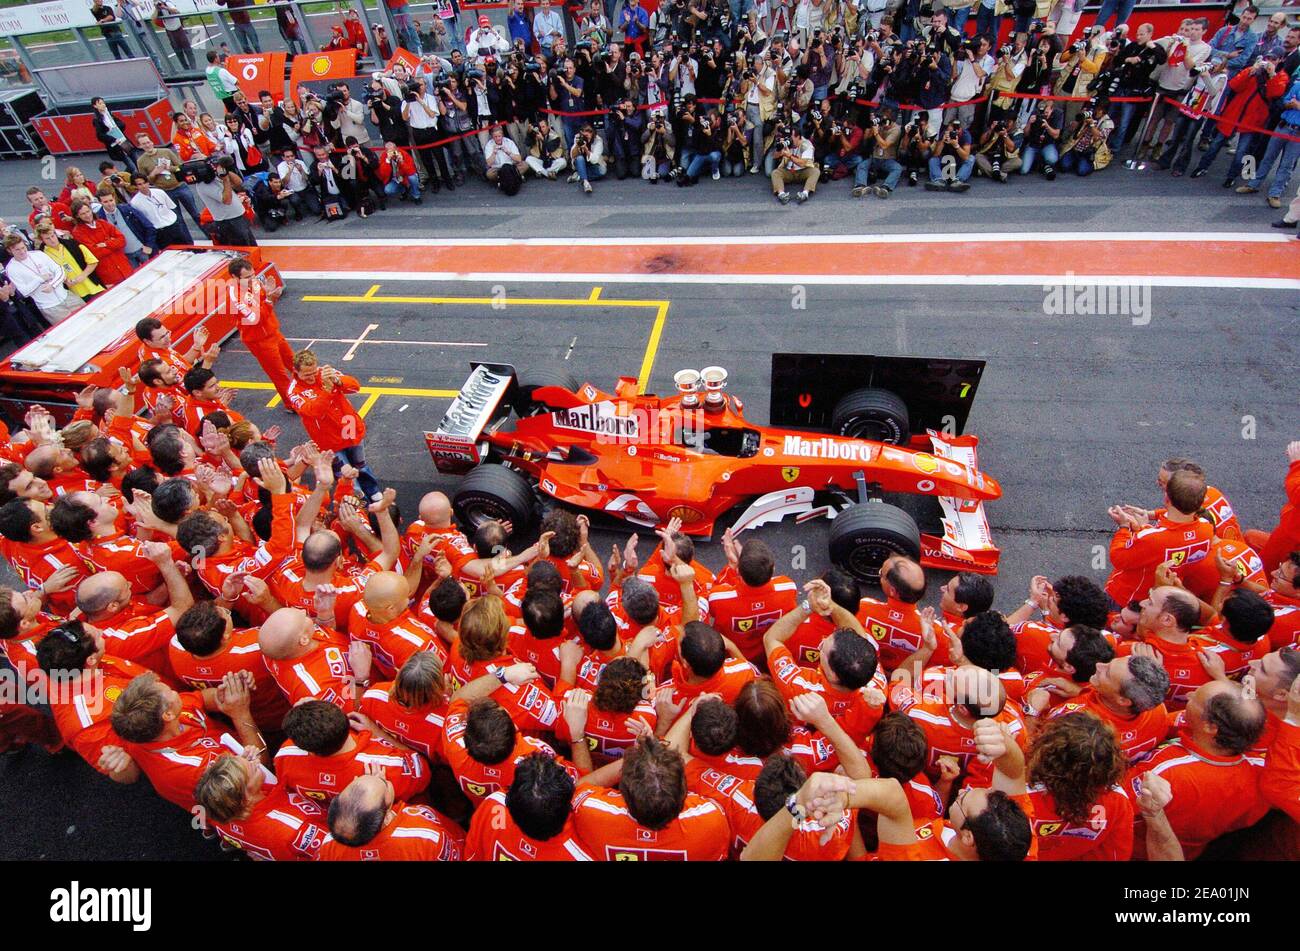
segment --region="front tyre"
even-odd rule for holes
[[[921,554],[920,531],[913,518],[901,508],[884,502],[867,502],[853,505],[839,514],[831,524],[829,546],[831,561],[862,581],[873,583],[878,582],[881,566],[891,555],[901,555],[918,562]]]

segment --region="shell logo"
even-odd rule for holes
[[[927,453],[917,453],[912,456],[912,462],[915,467],[923,473],[932,474],[937,472],[939,468],[939,462],[935,457]]]
[[[315,57],[310,65],[310,71],[317,76],[324,76],[331,70],[332,60],[328,57]]]

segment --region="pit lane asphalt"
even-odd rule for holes
[[[1093,546],[1105,546],[1112,529],[1104,508],[1116,500],[1155,504],[1154,469],[1167,454],[1183,453],[1201,461],[1248,526],[1272,526],[1280,504],[1285,445],[1297,432],[1286,410],[1294,379],[1300,303],[1290,291],[1154,288],[1150,324],[1135,325],[1129,317],[1045,317],[1042,289],[1033,287],[807,287],[807,309],[793,311],[788,287],[620,284],[603,288],[603,299],[665,299],[671,302],[649,389],[667,393],[674,370],[717,363],[731,371],[730,385],[759,423],[766,421],[769,353],[784,350],[976,357],[989,361],[968,428],[981,437],[981,466],[1002,481],[1006,495],[987,509],[1003,558],[995,607],[1009,612],[1022,600],[1030,576],[1082,572],[1105,578]],[[1194,208],[1196,227],[1251,231],[1277,214],[1198,183],[1147,178],[1164,197],[1137,207],[1133,179],[1116,172],[1090,182],[978,187],[959,201],[909,190],[889,202],[849,202],[837,188],[784,218],[754,183],[740,184],[737,204],[723,206],[726,183],[706,183],[687,195],[700,203],[684,217],[684,192],[632,183],[596,187],[627,189],[628,201],[594,208],[560,186],[529,186],[515,203],[473,185],[463,207],[405,208],[386,220],[287,229],[283,237],[617,234],[878,231],[971,231],[974,227],[1035,230],[1183,229]],[[375,322],[374,339],[485,342],[479,349],[362,343],[346,364],[347,343],[317,342],[321,356],[373,386],[455,390],[472,357],[569,368],[603,387],[640,367],[650,320],[602,309],[525,308],[496,312],[483,305],[331,304],[302,302],[303,295],[362,296],[374,282],[367,280],[290,287],[278,311],[288,337],[353,340]],[[213,859],[223,854],[189,827],[188,817],[155,797],[145,783],[122,789],[99,779],[74,755],[30,751],[0,760],[0,858]],[[384,395],[367,414],[368,452],[383,480],[397,487],[409,517],[422,490],[455,486],[434,473],[419,433],[437,423],[447,399]],[[798,527],[782,524],[761,529],[783,569],[803,581],[826,566],[824,522]],[[486,297],[487,285],[382,282],[381,296]],[[290,442],[301,432],[294,417],[265,405],[269,392],[241,390],[235,406],[263,424],[281,423]],[[507,297],[586,297],[589,285],[506,284]],[[223,379],[260,381],[250,356],[232,342],[217,368]],[[602,554],[626,533],[599,527],[593,534]],[[722,562],[717,544],[706,544],[700,557],[716,569]],[[806,547],[807,567],[790,570],[795,545]],[[21,193],[6,189],[8,211]]]

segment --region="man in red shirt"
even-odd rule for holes
[[[0,466],[0,502],[6,503],[16,498],[48,502],[53,499],[54,493],[45,481],[36,477],[27,469],[16,462],[6,462]]]
[[[228,674],[246,672],[253,677],[252,716],[261,730],[278,733],[290,706],[266,666],[259,645],[257,628],[236,629],[230,609],[211,601],[200,601],[181,614],[175,623],[176,634],[168,645],[168,662],[176,677],[193,689],[216,688]],[[247,589],[266,595],[265,584],[251,575],[242,580]]]
[[[703,694],[717,694],[725,703],[732,704],[746,684],[755,679],[759,673],[749,661],[728,654],[725,640],[719,632],[700,621],[690,621],[684,626],[671,667],[671,678],[662,686],[671,690],[675,703],[687,702]]]
[[[1059,717],[1074,712],[1088,712],[1111,723],[1115,728],[1125,754],[1131,762],[1136,762],[1149,755],[1168,736],[1170,716],[1163,701],[1169,689],[1169,678],[1164,668],[1151,657],[1133,655],[1116,657],[1108,662],[1098,664],[1088,686],[1076,697],[1049,709],[1049,717]]]
[[[362,442],[366,433],[365,423],[348,399],[348,394],[359,392],[360,384],[356,379],[342,374],[333,367],[320,365],[312,350],[303,350],[292,358],[293,375],[288,385],[286,401],[297,412],[310,439],[322,450],[334,452],[333,463],[335,474],[346,463],[358,471],[357,482],[366,498],[377,502],[382,489],[367,463]]]
[[[856,742],[863,743],[883,714],[886,682],[879,668],[874,642],[866,636],[858,619],[848,611],[832,601],[829,587],[819,579],[805,585],[808,595],[807,606],[799,606],[779,619],[764,636],[768,667],[777,686],[788,701],[807,692],[820,693],[825,699],[832,716]],[[799,667],[785,644],[807,617],[814,612],[831,620],[834,628],[819,647],[819,667],[815,669]]]
[[[325,809],[317,803],[285,787],[261,763],[255,750],[247,748],[239,755],[221,754],[206,767],[195,787],[195,803],[205,810],[207,820],[224,841],[238,848],[254,860],[277,861],[313,861],[327,833]]]
[[[156,318],[147,316],[136,323],[135,332],[141,343],[137,353],[140,364],[151,359],[158,359],[172,366],[181,377],[196,364],[212,369],[220,352],[218,344],[207,347],[208,329],[201,325],[192,332],[190,349],[183,353],[177,351],[169,328]]]
[[[396,795],[405,802],[427,789],[430,779],[429,767],[419,755],[361,713],[345,713],[334,704],[320,700],[308,700],[294,706],[283,722],[288,739],[275,755],[275,772],[282,783],[315,800],[325,801],[337,796],[353,779],[363,775],[367,766],[379,766],[387,780],[394,785]]]
[[[216,375],[207,367],[199,366],[192,368],[183,375],[181,384],[187,398],[183,409],[185,416],[183,426],[188,433],[196,434],[200,432],[203,419],[215,413],[223,414],[234,424],[243,421],[244,417],[229,407],[230,391],[222,388]]]
[[[257,361],[278,392],[286,408],[291,408],[289,385],[294,356],[292,350],[282,334],[273,304],[283,292],[283,287],[269,287],[257,277],[253,266],[247,258],[238,258],[230,263],[228,271],[231,282],[227,290],[227,305],[230,314],[239,320],[238,328],[241,340]]]
[[[66,496],[75,492],[93,491],[99,487],[99,482],[90,478],[89,474],[82,468],[76,454],[69,449],[59,446],[48,445],[35,448],[26,457],[25,466],[34,476],[44,481],[56,496]]]
[[[39,501],[17,498],[0,507],[0,554],[10,565],[27,587],[48,592],[50,608],[65,617],[75,604],[75,587],[87,574],[85,563],[68,542],[57,535],[49,526],[47,505]],[[61,578],[56,591],[53,580],[56,574]]]
[[[587,851],[601,861],[723,861],[730,853],[730,832],[724,812],[716,803],[687,791],[684,761],[680,753],[659,740],[645,737],[625,753],[617,788],[593,786],[580,792],[573,804],[574,829]]]
[[[728,567],[721,572],[707,593],[711,626],[735,644],[750,662],[765,661],[762,638],[765,631],[783,615],[794,608],[797,597],[797,585],[786,576],[774,576],[775,560],[770,548],[761,540],[751,539],[743,545],[737,544],[729,529],[723,536],[723,546],[728,558]]]
[[[156,424],[170,422],[185,426],[187,395],[181,384],[183,375],[173,365],[158,358],[152,358],[143,362],[138,369],[138,376],[143,388],[140,392],[143,405],[148,409],[150,421]]]
[[[320,847],[317,857],[319,861],[460,861],[465,835],[455,824],[428,806],[405,804],[397,800],[393,785],[378,768],[368,767],[365,774],[356,778],[330,803],[328,818],[330,832]]]
[[[1221,491],[1206,483],[1206,493],[1201,512],[1203,516],[1209,519],[1214,526],[1216,537],[1241,541],[1243,534],[1233,506]],[[1176,471],[1188,471],[1203,480],[1207,479],[1204,468],[1197,463],[1184,457],[1171,457],[1162,464],[1157,476],[1157,485],[1162,491],[1166,491],[1169,480]],[[1156,516],[1155,512],[1147,511],[1147,516],[1151,520]]]
[[[448,701],[441,660],[435,652],[423,651],[412,655],[403,665],[392,682],[374,684],[363,692],[359,705],[360,711],[408,746],[419,751],[431,764],[441,762]],[[352,650],[352,663],[358,682],[363,684],[369,680],[368,658],[364,650]]]
[[[283,608],[272,613],[259,629],[258,641],[268,669],[292,706],[305,699],[321,699],[335,704],[346,711],[352,709],[355,701],[352,673],[346,639],[332,631],[318,627],[306,612],[297,608]]]
[[[1258,788],[1265,760],[1251,751],[1265,727],[1266,715],[1262,704],[1244,691],[1242,685],[1217,680],[1198,687],[1188,701],[1183,725],[1176,738],[1130,772],[1127,782],[1135,798],[1141,793],[1143,774],[1152,773],[1170,783],[1174,800],[1164,811],[1188,861],[1196,859],[1211,841],[1229,832],[1254,824],[1269,810]],[[1134,858],[1146,858],[1144,818],[1134,828]]]
[[[1300,439],[1287,444],[1288,469],[1284,482],[1284,491],[1287,499],[1281,510],[1278,523],[1270,533],[1258,530],[1250,530],[1245,533],[1246,539],[1261,555],[1266,571],[1270,573],[1294,551],[1300,548]]]
[[[122,514],[111,503],[92,492],[78,492],[55,501],[50,511],[50,527],[62,538],[70,542],[83,560],[98,572],[117,572],[129,580],[133,594],[156,603],[162,601],[166,592],[159,570],[144,552],[145,543],[127,535],[116,526]]]
[[[152,672],[135,677],[116,700],[110,720],[115,734],[125,742],[125,747],[106,747],[101,761],[111,776],[132,761],[146,774],[158,795],[188,811],[195,805],[194,789],[205,768],[223,751],[220,729],[209,722],[206,710],[219,711],[231,720],[241,745],[262,749],[265,745],[249,712],[250,693],[247,675],[229,674],[219,687],[181,694],[162,684]]]
[[[1199,515],[1206,493],[1205,480],[1186,469],[1172,474],[1166,486],[1166,508],[1156,511],[1149,521],[1145,512],[1122,506],[1112,506],[1108,513],[1119,527],[1112,538],[1109,555],[1113,569],[1104,589],[1117,604],[1126,605],[1135,600],[1142,600],[1155,583],[1155,571],[1161,565],[1170,562],[1177,573],[1209,556],[1215,527]]]
[[[1038,575],[1031,579],[1029,596],[1019,608],[1007,615],[1006,619],[1017,639],[1017,667],[1027,674],[1046,670],[1054,665],[1048,649],[1057,633],[1075,624],[1104,632],[1109,621],[1110,604],[1109,597],[1093,580],[1080,575],[1067,575],[1052,583],[1044,576]],[[1036,611],[1043,615],[1040,621],[1031,620]]]
[[[916,606],[924,595],[927,587],[926,577],[920,565],[902,556],[895,555],[887,558],[881,569],[880,584],[886,599],[883,603],[869,599],[863,599],[862,627],[878,643],[881,662],[885,670],[891,671],[921,646],[921,622]],[[946,645],[940,645],[943,653],[935,662],[946,662]]]
[[[370,646],[374,661],[384,679],[390,679],[412,654],[427,650],[436,652],[445,664],[447,654],[434,630],[424,624],[408,607],[410,590],[406,579],[394,571],[381,571],[373,574],[366,580],[363,597],[353,605],[346,627],[353,642],[360,641]]]
[[[418,593],[421,597],[434,582],[434,567],[439,556],[447,559],[451,567],[453,576],[458,576],[464,565],[478,557],[472,545],[453,523],[451,502],[444,493],[435,491],[422,496],[418,509],[419,518],[409,524],[403,536],[401,547],[401,562],[409,565],[421,541],[431,535],[437,542],[425,557]]]
[[[1138,641],[1122,641],[1116,652],[1121,655],[1149,656],[1163,665],[1170,678],[1170,690],[1165,702],[1170,709],[1178,710],[1183,708],[1194,691],[1210,679],[1197,655],[1216,649],[1216,641],[1191,632],[1200,622],[1200,605],[1196,598],[1185,590],[1171,586],[1153,587],[1142,603],[1137,626]]]
[[[475,811],[466,840],[464,859],[468,861],[595,861],[576,838],[571,807],[575,786],[573,778],[554,758],[541,753],[528,754],[517,766],[509,790],[492,792]]]

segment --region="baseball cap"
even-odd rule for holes
[[[491,21],[487,15],[480,15],[478,22],[480,27],[488,27],[491,25]]]

